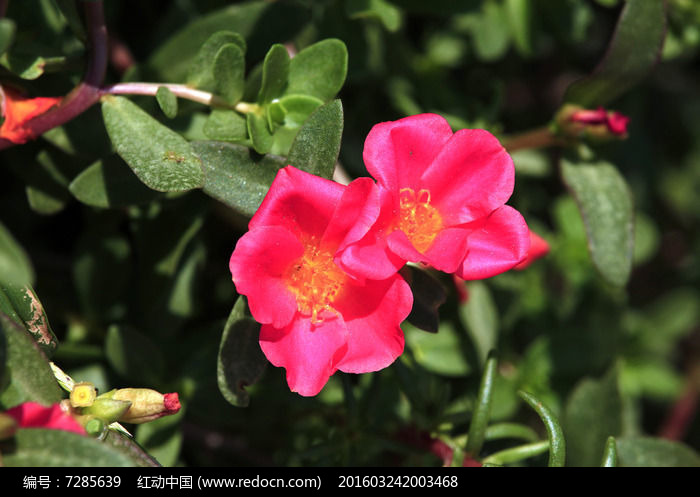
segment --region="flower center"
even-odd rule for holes
[[[400,207],[400,211],[398,229],[404,232],[413,245],[419,252],[424,253],[432,244],[435,238],[442,227],[442,219],[440,214],[436,208],[430,205],[430,192],[425,189],[421,189],[417,194],[412,188],[404,188],[399,191]]]
[[[322,322],[321,312],[326,311],[337,314],[333,307],[333,303],[347,281],[348,277],[333,261],[333,255],[330,251],[319,248],[317,240],[313,236],[305,245],[305,250],[303,255],[291,265],[286,278],[287,286],[294,294],[297,302],[298,310],[304,315],[310,316],[313,323]]]

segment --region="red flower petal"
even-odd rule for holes
[[[488,215],[495,209],[503,205],[512,195],[514,184],[514,168],[512,160],[500,143],[492,134],[484,130],[459,130],[446,144],[429,169],[423,174],[421,187],[430,190],[432,201],[443,216],[444,223],[450,225],[466,223]]]
[[[34,402],[25,402],[6,411],[5,413],[16,420],[20,428],[41,428],[63,430],[85,435],[86,433],[83,427],[72,417],[62,410],[61,406],[57,404],[47,407]]]
[[[245,234],[238,242],[230,260],[229,266],[238,293],[249,296],[248,303],[253,316],[259,323],[268,323],[279,328],[288,325],[296,313],[297,305],[292,294],[283,281],[283,276],[291,264],[303,254],[304,248],[300,241],[286,227],[274,226],[262,226]]]
[[[468,251],[465,259],[461,267],[456,274],[460,277],[467,280],[481,279],[494,276],[512,268],[525,258],[530,244],[527,224],[519,212],[508,206],[503,206],[495,211],[472,232],[468,239]]]
[[[39,115],[43,114],[52,107],[60,103],[62,97],[49,97],[25,98],[15,91],[3,86],[3,90],[5,97],[3,115],[5,120],[0,128],[0,138],[4,138],[18,144],[24,143],[31,139],[35,138],[34,132],[29,128],[25,126],[26,122]]]
[[[310,319],[295,319],[286,328],[278,329],[266,324],[261,327],[260,344],[264,354],[273,365],[285,368],[288,384],[291,390],[303,396],[312,396],[318,394],[333,373],[337,372],[337,364],[347,349],[347,329],[342,319],[338,318],[313,324]]]
[[[365,141],[363,157],[368,172],[385,188],[398,191],[402,187],[415,187],[416,182],[436,157],[444,145],[452,136],[451,128],[445,119],[435,114],[420,114],[395,121],[377,124],[372,128]]]
[[[529,234],[530,240],[530,248],[525,259],[513,268],[519,270],[524,269],[537,259],[547,254],[550,250],[549,243],[534,232],[530,230]]]

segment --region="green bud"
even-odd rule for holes
[[[107,424],[117,421],[128,411],[131,406],[131,402],[124,400],[119,400],[100,396],[95,399],[92,405],[83,408],[81,413],[95,416]]]

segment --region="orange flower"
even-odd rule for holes
[[[4,93],[3,112],[4,121],[0,129],[0,137],[17,144],[22,144],[36,137],[35,132],[25,124],[32,119],[44,113],[52,107],[56,105],[61,101],[61,97],[47,97],[25,98],[15,91],[8,88],[3,88]]]

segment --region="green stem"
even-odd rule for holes
[[[516,447],[503,450],[490,455],[483,460],[483,464],[487,464],[502,465],[516,462],[545,453],[549,448],[550,444],[548,440],[545,440]]]
[[[476,457],[481,450],[485,439],[486,431],[490,416],[492,396],[497,370],[497,359],[493,350],[488,356],[482,377],[475,409],[473,415],[470,426],[465,451],[469,457]]]
[[[503,138],[502,143],[508,152],[512,152],[516,150],[534,148],[540,148],[561,145],[562,143],[561,139],[554,135],[549,127],[547,126],[527,132],[509,137]]]
[[[566,451],[563,431],[561,427],[550,409],[543,404],[534,396],[524,391],[518,391],[519,396],[535,410],[542,420],[545,425],[548,434],[550,446],[550,454],[548,466],[553,467],[563,467],[565,463],[565,455]]]

